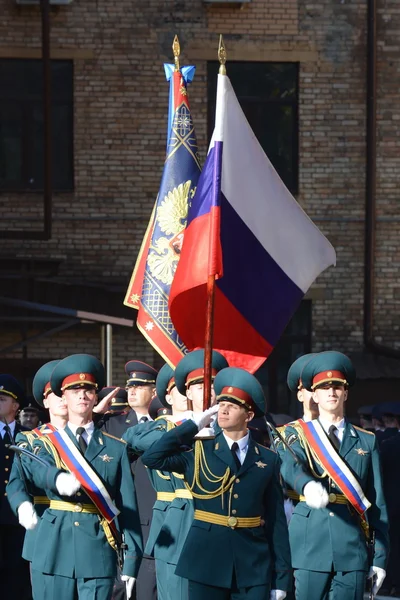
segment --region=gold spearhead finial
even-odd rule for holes
[[[218,53],[218,58],[220,63],[219,74],[224,75],[226,75],[226,69],[225,65],[226,61],[226,51],[222,35],[220,35]]]
[[[177,35],[175,35],[172,47],[174,55],[175,71],[179,71],[180,69],[179,57],[180,55],[180,45],[179,40]]]

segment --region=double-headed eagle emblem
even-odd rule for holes
[[[149,249],[148,259],[147,263],[151,274],[154,278],[167,285],[171,285],[179,259],[180,252],[182,246],[188,211],[188,196],[193,197],[195,189],[191,190],[191,181],[189,180],[176,187],[168,193],[158,207],[156,215],[156,224],[165,236],[161,236],[153,242]]]

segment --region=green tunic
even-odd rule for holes
[[[147,450],[142,457],[143,463],[152,469],[160,469],[184,474],[186,481],[193,484],[195,509],[225,517],[253,518],[262,517],[263,521],[259,526],[234,528],[224,525],[207,522],[195,516],[178,562],[176,573],[191,580],[212,586],[231,589],[234,577],[239,588],[265,585],[273,589],[288,590],[290,578],[290,556],[287,529],[283,506],[283,495],[279,480],[279,458],[275,453],[256,443],[250,436],[245,461],[236,475],[232,454],[222,432],[217,434],[215,439],[196,441],[193,451],[182,451],[192,446],[197,430],[196,425],[190,420],[167,433]],[[198,457],[202,454],[204,458],[200,470],[196,468]],[[226,489],[223,494],[217,492],[225,478]]]
[[[82,512],[72,512],[48,508],[43,514],[37,534],[32,566],[35,571],[72,578],[105,578],[115,577],[117,569],[117,555],[108,542],[98,515]],[[134,484],[129,461],[126,443],[98,430],[94,430],[84,456],[86,460],[99,476],[119,511],[118,520],[119,529],[123,534],[127,546],[123,571],[125,575],[137,577],[143,551],[140,525]],[[31,465],[32,475],[36,485],[44,489],[50,500],[58,500],[78,505],[92,503],[81,489],[73,497],[63,497],[57,492],[55,482],[60,470],[56,468],[54,458],[45,448],[42,439],[34,441],[34,447],[38,449],[38,455],[49,463],[48,469],[33,461]],[[77,447],[76,438],[67,427],[65,431]]]

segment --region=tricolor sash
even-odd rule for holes
[[[57,450],[62,460],[70,472],[76,476],[85,491],[106,521],[110,524],[120,512],[114,504],[107,490],[98,476],[76,446],[68,435],[65,430],[55,430],[45,436],[50,440]]]
[[[329,476],[334,482],[360,516],[365,520],[364,513],[371,505],[365,496],[358,481],[352,473],[346,463],[339,455],[333,447],[322,426],[318,420],[314,420],[306,422],[299,418],[298,423],[303,431],[309,445],[312,450]]]

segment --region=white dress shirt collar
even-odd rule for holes
[[[70,422],[68,422],[68,427],[75,437],[76,437],[76,433],[78,428],[80,427],[84,427],[86,434],[87,435],[83,434],[83,436],[86,442],[89,443],[94,432],[95,427],[93,421],[83,426],[81,425],[77,425]]]
[[[238,440],[234,440],[230,438],[223,431],[223,435],[227,443],[230,450],[235,441],[238,445],[238,450],[236,450],[236,454],[237,454],[241,464],[243,464],[245,458],[247,453],[249,440],[249,432],[242,438]]]
[[[15,432],[16,422],[14,419],[12,422],[8,423],[8,426],[11,432],[12,437],[14,437]],[[0,421],[0,436],[3,438],[5,436],[6,430],[6,425],[4,422]]]
[[[319,421],[327,435],[329,434],[329,430],[332,425],[333,425],[337,428],[337,432],[336,435],[340,441],[342,441],[344,433],[344,431],[346,423],[345,418],[342,418],[339,422],[333,423],[329,421],[325,420],[320,417],[319,416]]]
[[[135,410],[138,422],[138,423],[142,422],[153,421],[149,414],[143,414],[137,413]],[[144,418],[148,419],[146,420],[148,421],[142,421],[140,420]]]

